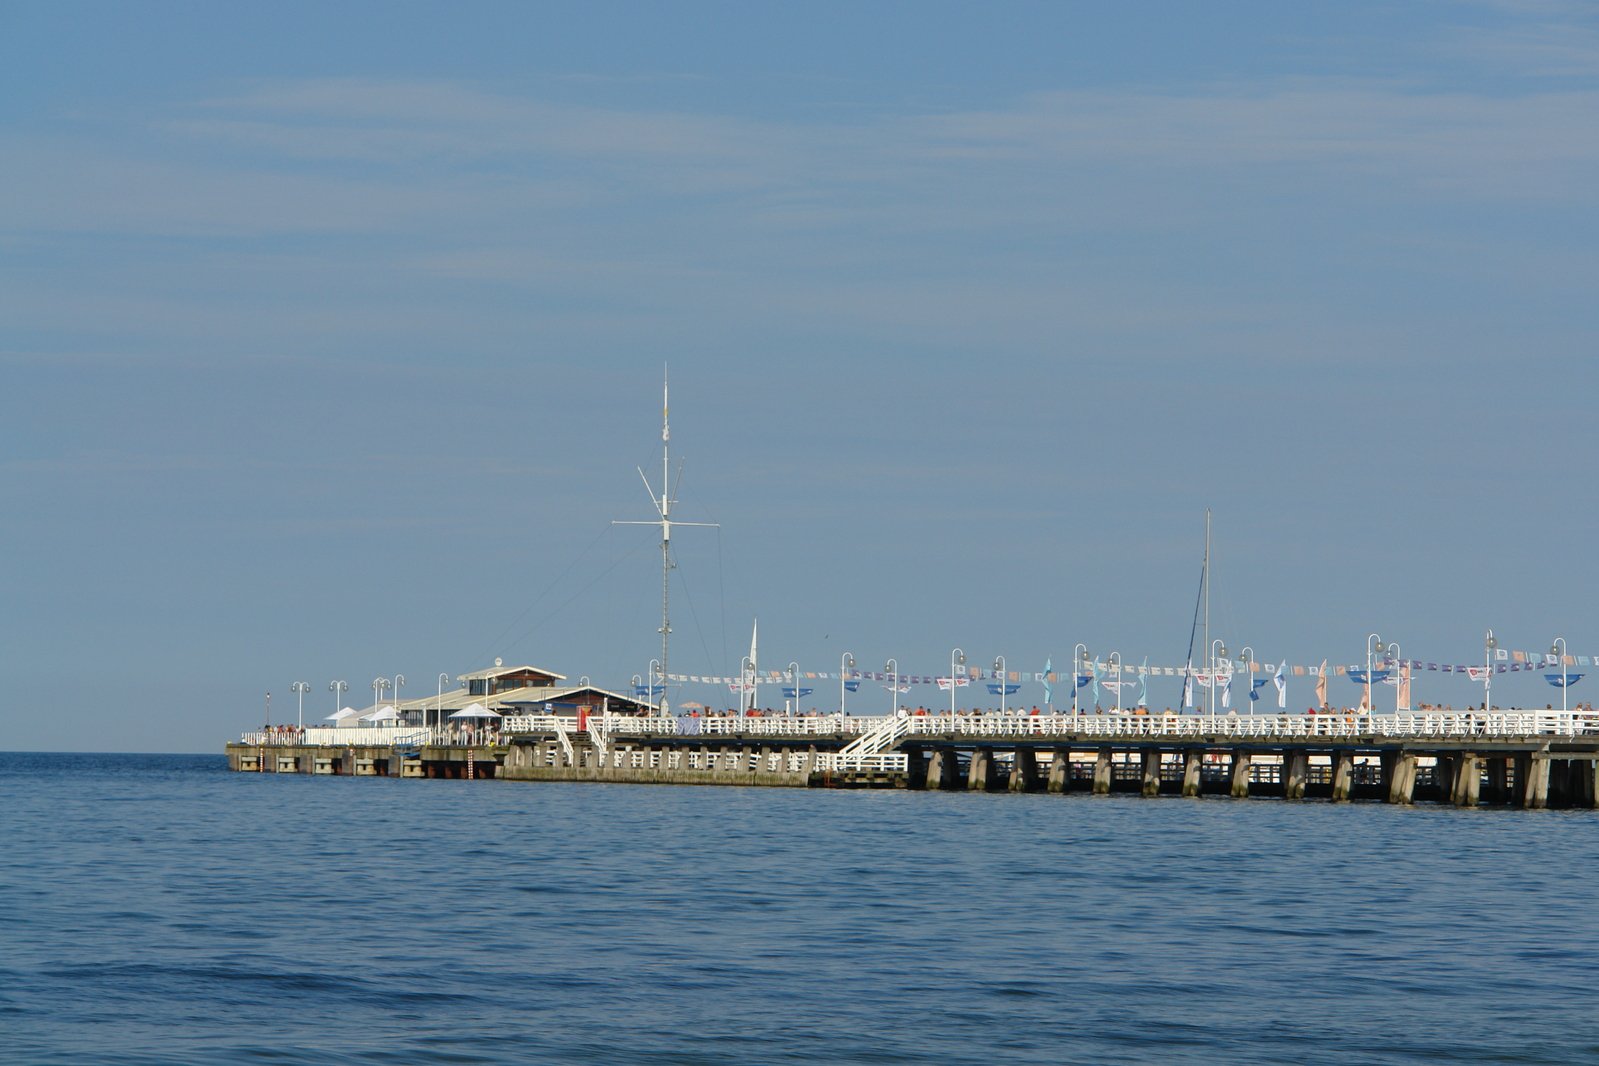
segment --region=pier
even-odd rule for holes
[[[231,770],[244,772],[548,781],[1033,792],[1067,795],[1220,796],[1448,804],[1599,809],[1599,723],[1591,716],[1547,711],[1362,715],[1026,715],[970,714],[885,717],[643,717],[628,715],[510,715],[492,732],[465,739],[441,729],[310,729],[291,734],[253,733],[226,747]]]

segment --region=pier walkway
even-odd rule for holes
[[[247,734],[226,749],[232,769],[262,772],[650,783],[857,787],[1205,795],[1381,800],[1404,805],[1420,799],[1470,806],[1487,803],[1530,807],[1599,807],[1599,720],[1592,715],[1545,711],[1229,715],[1061,714],[755,717],[507,716],[492,730],[467,731],[397,727],[278,729]]]

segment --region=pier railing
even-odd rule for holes
[[[699,735],[751,738],[815,736],[856,740],[873,733],[901,742],[908,737],[1057,737],[1083,740],[1165,738],[1274,740],[1279,739],[1354,738],[1389,740],[1482,737],[1502,739],[1599,735],[1599,716],[1573,712],[1507,710],[1491,712],[1408,712],[1374,715],[1353,713],[1240,715],[1170,714],[974,714],[901,716],[898,722],[888,716],[736,717],[679,718],[606,715],[597,726],[608,738]],[[557,716],[511,716],[501,724],[506,733],[557,733]],[[560,719],[568,730],[570,719]]]
[[[1509,710],[1490,712],[1406,712],[1374,715],[1349,713],[1253,715],[1157,714],[979,714],[890,716],[801,716],[676,718],[615,715],[593,716],[586,722],[588,740],[602,750],[618,739],[697,735],[742,738],[827,737],[855,742],[843,755],[858,760],[893,754],[889,749],[915,737],[982,738],[1056,737],[1075,742],[1151,739],[1208,741],[1350,739],[1381,741],[1461,738],[1514,739],[1599,736],[1599,715],[1575,712]],[[570,744],[580,734],[573,719],[552,714],[504,717],[498,732],[413,726],[317,727],[246,732],[240,742],[252,746],[402,746],[484,744],[504,735],[553,734]]]

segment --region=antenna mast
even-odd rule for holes
[[[663,367],[662,486],[659,496],[640,467],[639,472],[659,517],[654,521],[613,521],[612,525],[659,525],[661,533],[662,577],[661,591],[662,605],[660,673],[662,684],[662,693],[659,709],[664,714],[669,708],[666,694],[665,677],[669,668],[669,646],[671,630],[669,612],[669,576],[673,566],[670,549],[672,528],[671,507],[675,503],[670,473],[669,434],[669,380]],[[716,528],[718,523],[676,522],[680,526]],[[646,679],[646,687],[652,687],[655,679]]]

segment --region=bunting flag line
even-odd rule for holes
[[[1193,707],[1193,686],[1226,688],[1236,673],[1248,674],[1253,683],[1263,674],[1277,685],[1280,708],[1286,704],[1286,676],[1316,677],[1319,703],[1327,703],[1322,692],[1327,677],[1344,676],[1358,684],[1365,685],[1366,665],[1330,665],[1326,659],[1319,665],[1221,661],[1214,665],[1151,666],[1146,658],[1142,664],[1121,666],[1112,661],[1088,660],[1085,673],[1053,672],[1050,660],[1040,672],[1007,671],[1002,678],[999,672],[973,667],[951,679],[948,675],[903,673],[896,676],[902,691],[908,686],[935,685],[944,692],[953,686],[967,688],[974,681],[995,681],[1009,685],[1042,684],[1046,702],[1051,702],[1054,684],[1063,682],[1093,689],[1093,702],[1098,703],[1100,679],[1107,675],[1135,679],[1146,694],[1148,677],[1183,678],[1183,705]],[[1563,667],[1574,683],[1579,674],[1569,667],[1589,669],[1599,666],[1599,654],[1560,656],[1498,648],[1487,664],[1385,658],[1372,669],[1372,682],[1403,686],[1418,673],[1461,674],[1478,683],[1491,676],[1524,673],[1559,678]],[[793,686],[794,681],[785,670],[759,670],[731,676],[672,673],[660,677],[663,682],[724,685],[737,694],[751,693],[757,685]],[[862,681],[888,682],[896,679],[892,673],[865,671],[835,672],[803,671],[799,676],[804,681],[843,681],[847,691],[857,691]],[[645,697],[659,690],[659,686],[634,685],[635,695]]]

